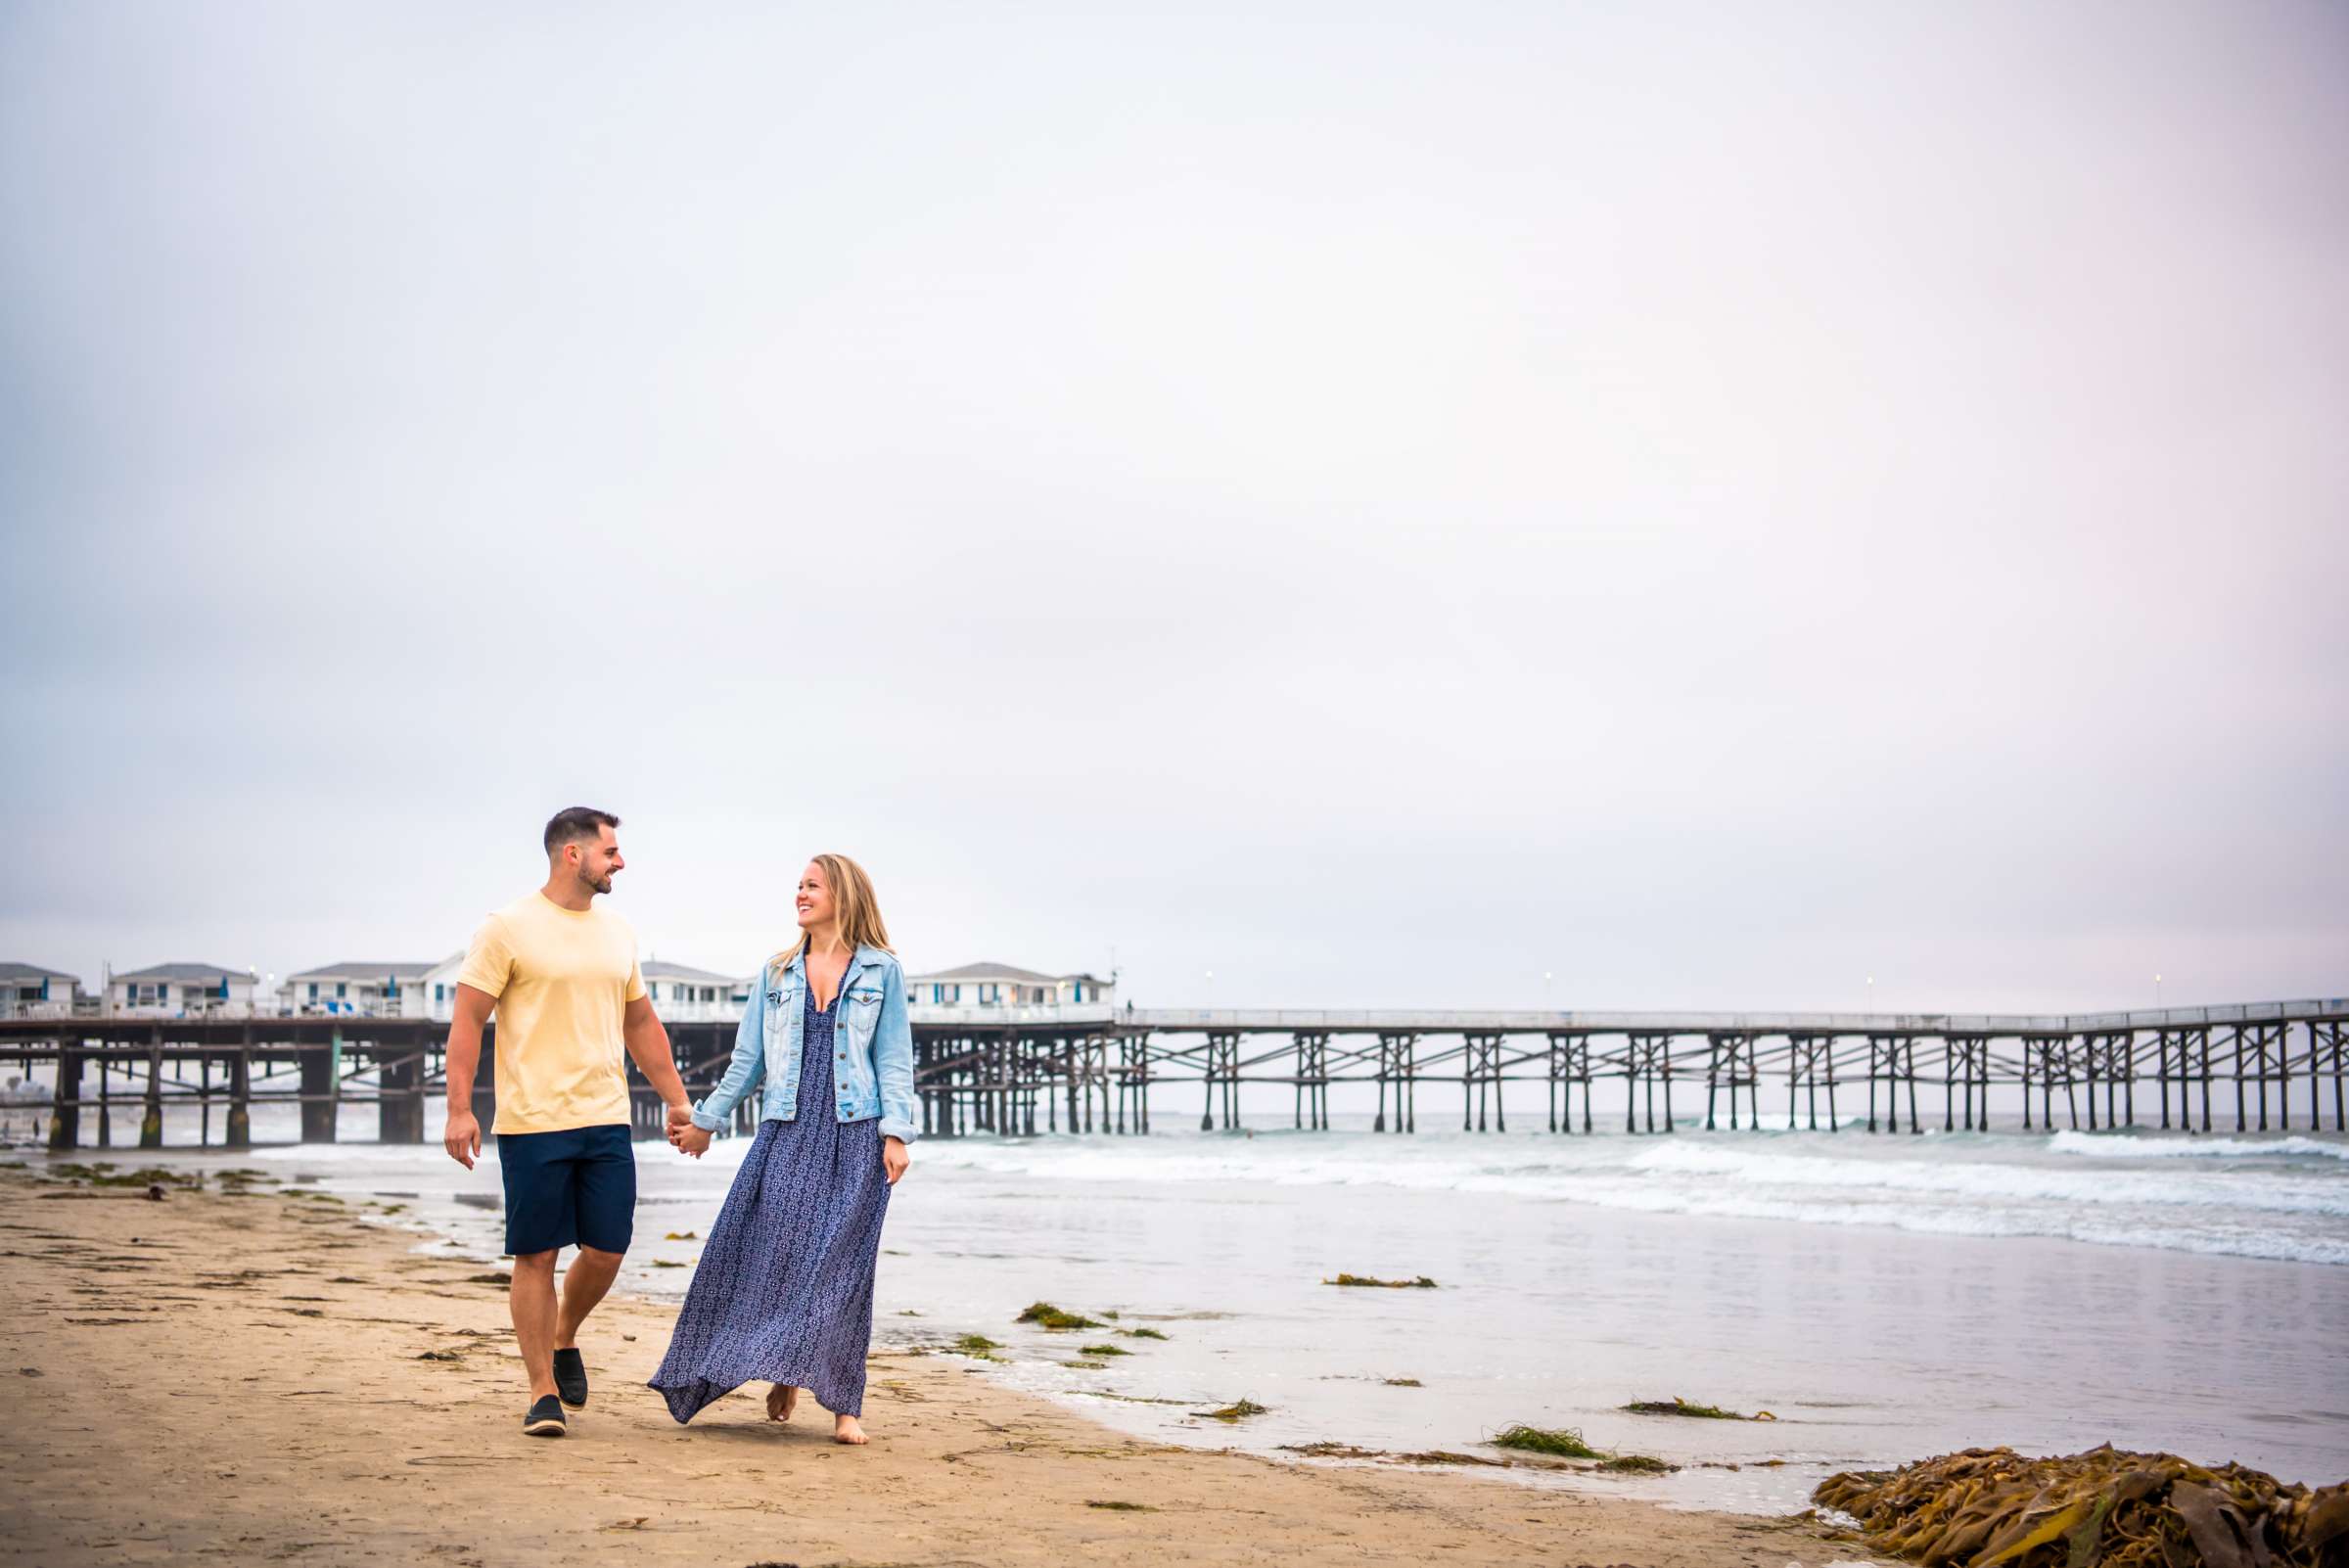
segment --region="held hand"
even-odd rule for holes
[[[673,1144],[681,1130],[689,1130],[692,1126],[692,1112],[689,1103],[681,1101],[668,1105],[666,1117],[666,1134]]]
[[[444,1127],[443,1145],[449,1155],[469,1170],[473,1169],[481,1148],[481,1135],[477,1118],[471,1111],[452,1107]]]
[[[898,1137],[890,1136],[883,1140],[882,1156],[887,1181],[894,1186],[905,1173],[910,1163],[909,1152],[905,1143]]]
[[[681,1152],[698,1160],[711,1146],[714,1136],[711,1131],[688,1124],[683,1130],[672,1131],[670,1141]]]

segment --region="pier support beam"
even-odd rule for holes
[[[420,1143],[424,1141],[423,1092],[423,1056],[420,1052],[379,1058],[379,1141],[386,1143]],[[379,1044],[378,1049],[398,1049]]]
[[[1329,1035],[1317,1032],[1299,1032],[1292,1034],[1296,1056],[1297,1105],[1294,1124],[1301,1130],[1310,1122],[1312,1130],[1326,1130],[1328,1126],[1327,1090],[1328,1083],[1327,1052]]]
[[[1634,1116],[1640,1108],[1640,1088],[1644,1086],[1644,1131],[1655,1132],[1656,1087],[1660,1079],[1664,1090],[1665,1131],[1672,1131],[1670,1035],[1644,1032],[1628,1035],[1625,1060],[1627,1087],[1627,1131],[1638,1130]]]
[[[336,1139],[336,1093],[342,1050],[342,1037],[339,1029],[333,1034],[328,1050],[306,1049],[299,1053],[300,1116],[300,1140],[304,1143],[333,1143]]]
[[[251,1083],[251,1045],[249,1041],[239,1046],[229,1060],[229,1082],[230,1103],[224,1146],[237,1149],[249,1148],[252,1143],[250,1106]]]
[[[1379,1062],[1378,1067],[1379,1106],[1373,1131],[1389,1131],[1386,1097],[1389,1084],[1393,1085],[1395,1104],[1392,1131],[1415,1132],[1415,1046],[1418,1036],[1410,1033],[1382,1033],[1379,1037]]]
[[[77,1146],[80,1117],[80,1096],[84,1052],[76,1042],[62,1042],[59,1051],[48,1146],[51,1151],[70,1151]]]
[[[1584,1093],[1584,1133],[1590,1132],[1589,1036],[1583,1033],[1550,1032],[1547,1037],[1549,1045],[1547,1065],[1550,1101],[1549,1130],[1571,1133],[1573,1130],[1573,1089],[1579,1082]]]
[[[161,1075],[162,1050],[159,1041],[151,1043],[147,1066],[147,1085],[140,1129],[139,1145],[142,1149],[160,1148],[162,1143],[162,1119]]]

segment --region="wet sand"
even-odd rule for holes
[[[864,1416],[870,1448],[833,1446],[828,1416],[806,1406],[789,1426],[764,1420],[760,1387],[738,1393],[680,1429],[644,1384],[664,1350],[675,1309],[614,1293],[582,1336],[594,1393],[562,1441],[520,1436],[526,1394],[499,1285],[476,1264],[415,1254],[411,1234],[363,1222],[355,1207],[261,1181],[246,1193],[175,1190],[159,1203],[143,1191],[41,1179],[37,1169],[0,1171],[0,1290],[9,1304],[0,1432],[0,1563],[124,1563],[193,1556],[244,1561],[447,1563],[462,1568],[520,1562],[947,1564],[1267,1562],[1636,1564],[1645,1568],[1881,1562],[1800,1522],[1679,1511],[1473,1468],[1291,1462],[1141,1442],[995,1385],[957,1357],[877,1353]]]

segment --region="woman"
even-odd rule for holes
[[[819,854],[805,869],[796,891],[800,941],[768,961],[749,1001],[728,1071],[671,1141],[698,1159],[764,1068],[760,1128],[708,1239],[663,1363],[652,1380],[679,1423],[747,1381],[769,1380],[768,1417],[788,1420],[803,1387],[835,1415],[835,1442],[862,1446],[861,1409],[878,1247],[891,1186],[904,1174],[916,1131],[911,1044],[902,977],[864,870],[843,855]]]

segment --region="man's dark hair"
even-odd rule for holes
[[[543,837],[544,850],[551,855],[559,847],[575,841],[599,838],[601,827],[608,826],[617,829],[621,819],[615,814],[591,807],[574,807],[559,811],[547,822]]]

